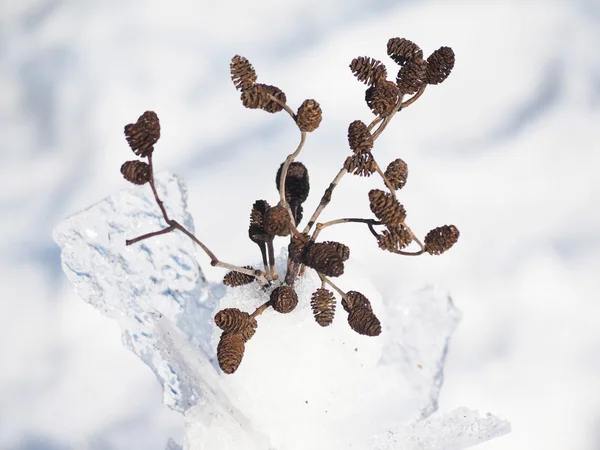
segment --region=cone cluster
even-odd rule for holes
[[[316,321],[320,326],[325,327],[330,325],[334,319],[336,304],[334,296],[332,292],[324,288],[320,288],[312,294],[311,303],[310,303],[313,314]]]
[[[146,111],[138,118],[137,122],[133,124],[129,124],[124,127],[125,136],[128,143],[131,148],[136,155],[142,157],[147,157],[153,152],[154,146],[160,138],[160,123],[158,117],[154,111]]]
[[[378,336],[381,332],[381,326],[380,322],[373,312],[370,302],[362,293],[355,291],[350,291],[346,293],[345,297],[342,301],[342,306],[344,307],[345,311],[349,313],[348,318],[348,323],[353,330],[360,334],[370,336]]]
[[[355,175],[368,177],[375,172],[377,166],[371,152],[374,142],[371,134],[366,125],[361,120],[356,120],[349,125],[348,132],[348,139],[349,145],[353,152],[351,156],[347,157],[343,165],[348,172]]]
[[[231,287],[235,287],[251,283],[255,280],[255,277],[247,274],[246,274],[234,270],[230,271],[224,276],[223,281],[224,284]],[[244,266],[244,268],[253,270],[253,266]]]
[[[374,215],[384,224],[389,227],[397,227],[402,224],[406,217],[406,212],[403,206],[389,193],[387,193],[378,189],[374,189],[369,192],[370,208]]]
[[[295,309],[298,303],[298,297],[296,293],[292,287],[286,285],[282,285],[274,289],[271,294],[270,299],[271,305],[275,311],[285,314],[285,313],[289,313]]]
[[[384,174],[394,189],[398,190],[402,188],[406,184],[408,173],[408,168],[406,163],[402,159],[398,158],[390,163],[386,169]]]
[[[214,320],[216,325],[226,333],[236,333],[241,335],[246,343],[255,333],[257,328],[257,322],[255,318],[251,318],[249,314],[236,308],[226,308],[219,311],[215,316]]]
[[[219,365],[224,373],[231,374],[237,370],[242,360],[245,348],[245,344],[255,333],[257,326],[256,319],[236,308],[227,308],[218,312],[215,316],[215,322],[217,326],[223,330],[217,348],[217,358]]]
[[[124,178],[128,181],[134,184],[138,185],[142,185],[150,181],[151,172],[149,164],[142,161],[133,160],[131,161],[127,161],[122,165],[120,170]]]
[[[433,229],[427,234],[424,240],[426,251],[433,255],[439,255],[450,249],[457,241],[460,235],[459,230],[453,225],[446,225]]]
[[[321,122],[322,118],[322,111],[318,102],[312,99],[307,99],[300,106],[295,117],[297,125],[301,131],[307,132],[311,132],[317,129]]]

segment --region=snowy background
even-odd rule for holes
[[[521,1],[316,1],[194,2],[50,0],[0,2],[0,68],[1,204],[0,277],[3,295],[0,323],[0,448],[13,450],[122,449],[163,449],[168,437],[182,434],[181,417],[161,404],[161,390],[150,370],[122,346],[118,326],[79,299],[61,271],[58,246],[51,239],[52,228],[64,218],[128,186],[119,173],[121,162],[132,157],[121,130],[147,109],[157,110],[163,129],[155,160],[158,168],[179,174],[188,183],[190,208],[198,232],[222,258],[245,265],[260,256],[246,236],[248,211],[255,198],[276,199],[273,177],[282,159],[297,146],[298,133],[288,117],[243,109],[229,79],[228,64],[234,54],[246,55],[257,69],[260,81],[282,87],[294,107],[307,98],[317,98],[325,112],[322,126],[310,137],[300,158],[310,169],[313,192],[304,209],[311,211],[347,154],[346,131],[349,122],[372,117],[363,100],[364,86],[354,80],[347,66],[353,57],[366,54],[387,61],[384,48],[389,37],[406,37],[418,43],[427,54],[445,44],[457,53],[456,69],[443,85],[430,87],[418,102],[397,116],[374,148],[383,164],[401,156],[410,166],[409,182],[401,194],[411,227],[422,236],[433,227],[454,222],[462,232],[459,244],[443,257],[404,258],[381,252],[364,228],[349,225],[323,232],[352,246],[353,256],[384,297],[393,298],[431,283],[448,290],[464,315],[451,344],[440,402],[442,412],[464,405],[511,420],[513,433],[481,445],[479,449],[598,449],[600,445],[600,303],[599,183],[596,169],[600,161],[600,2],[592,0],[561,2]],[[323,219],[369,214],[365,196],[379,182],[350,177],[344,179]],[[203,269],[210,280],[218,280],[224,273],[205,262]]]

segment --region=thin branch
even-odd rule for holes
[[[259,315],[263,313],[270,305],[270,300],[260,306],[250,315],[250,319],[254,318]]]
[[[163,216],[166,222],[166,223],[170,225],[170,221],[163,203],[159,197],[156,188],[155,183],[153,166],[152,153],[148,154],[148,162],[150,169],[150,176],[149,183],[151,187],[155,200],[160,209]]]
[[[290,116],[295,122],[296,120],[296,116],[293,110],[285,103],[281,101],[276,97],[269,93],[267,94],[270,100],[276,103],[282,107]]]
[[[343,177],[347,172],[346,168],[342,168],[338,173],[334,179],[324,193],[319,204],[303,231],[304,233],[308,233],[316,221],[323,210],[331,200],[331,198],[333,191]]]
[[[406,101],[401,104],[400,110],[405,108],[409,106],[417,100],[419,99],[419,98],[424,92],[427,86],[427,84],[425,84],[415,95]]]
[[[135,238],[126,240],[126,245],[128,246],[136,243],[143,240],[156,236],[168,233],[172,231],[177,228],[176,227],[172,225],[164,229],[142,235]]]
[[[315,228],[315,230],[311,238],[311,241],[315,241],[318,236],[323,229],[333,225],[344,223],[364,223],[368,225],[381,225],[382,223],[374,219],[352,218],[342,218],[340,219],[333,220],[323,223],[318,223]]]
[[[342,298],[346,298],[346,293],[343,291],[337,286],[327,277],[321,273],[317,272],[323,283],[326,283],[330,285]]]

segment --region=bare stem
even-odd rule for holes
[[[346,293],[343,291],[337,286],[327,277],[321,273],[317,272],[323,283],[326,283],[330,285],[342,298],[346,298]]]
[[[427,86],[428,85],[424,85],[415,95],[406,101],[402,103],[400,109],[403,109],[409,106],[417,100],[419,99],[419,98],[424,92]]]
[[[347,172],[346,168],[342,168],[338,173],[334,179],[324,193],[319,204],[303,231],[304,233],[308,233],[316,221],[323,210],[331,200],[331,198],[333,191],[343,177]]]
[[[270,305],[270,301],[267,301],[256,309],[250,316],[250,319],[254,318],[259,315],[263,313]]]
[[[323,223],[317,223],[315,230],[311,238],[312,241],[315,241],[318,236],[323,229],[333,225],[344,223],[364,223],[370,226],[375,225],[379,225],[382,223],[374,219],[352,218],[342,218],[340,219],[333,220]]]
[[[276,279],[279,277],[278,276],[275,269],[275,258],[274,253],[273,240],[271,239],[267,241],[267,245],[269,262],[269,271],[268,271],[270,280],[271,279]]]
[[[155,183],[153,166],[152,153],[148,154],[148,162],[150,169],[150,177],[149,182],[156,202],[159,207],[164,218],[168,225],[170,221],[163,203],[159,197],[156,188]]]
[[[268,94],[269,99],[273,101],[282,107],[290,116],[294,121],[296,120],[296,116],[293,110],[285,103],[279,100],[278,98],[271,94]]]
[[[136,243],[143,240],[156,236],[168,233],[176,229],[174,226],[169,226],[167,228],[142,235],[135,238],[126,240],[126,245],[128,246]]]

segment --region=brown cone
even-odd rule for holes
[[[397,201],[399,200],[393,198],[391,194],[377,189],[374,189],[369,192],[370,208],[374,215],[382,222],[389,227],[397,227],[406,219],[406,212],[403,206]]]
[[[150,181],[150,166],[146,163],[142,161],[135,160],[131,161],[127,161],[121,165],[120,170],[125,179],[130,182],[137,185],[142,185]]]
[[[224,332],[221,336],[217,348],[217,359],[222,371],[227,374],[232,374],[238,369],[244,354],[244,348],[245,346],[243,337],[239,334],[235,333],[228,333]]]
[[[432,53],[427,59],[428,64],[427,71],[427,82],[434,85],[443,82],[448,77],[454,66],[455,62],[455,55],[453,51],[450,47],[441,47]]]
[[[374,114],[381,117],[386,117],[392,112],[398,101],[399,97],[399,90],[395,83],[384,80],[374,84],[367,89],[365,95],[365,101]]]
[[[305,254],[310,238],[307,233],[303,233],[302,235],[304,239],[293,235],[288,246],[288,252],[289,256],[295,263],[304,264]]]
[[[357,307],[351,311],[348,317],[348,323],[353,330],[360,334],[368,336],[378,336],[381,332],[381,323],[375,315],[372,310],[360,307]]]
[[[342,299],[342,305],[345,311],[349,313],[353,310],[359,307],[365,309],[372,309],[370,302],[363,294],[357,291],[348,291]]]
[[[350,253],[350,248],[345,245],[339,242],[331,241],[324,241],[323,243],[330,245],[335,248],[341,260],[345,262],[345,261],[349,259]]]
[[[287,202],[290,203],[292,199],[295,199],[302,203],[307,199],[310,190],[309,175],[307,169],[302,162],[294,161],[289,165],[285,182],[285,197]],[[281,174],[283,166],[283,162],[279,168],[276,175],[276,185],[278,192],[280,187]]]
[[[412,240],[412,236],[404,226],[400,225],[400,226],[384,230],[382,234],[377,237],[379,247],[383,250],[393,252],[401,250],[409,245]]]
[[[228,286],[235,287],[243,285],[248,284],[255,280],[255,277],[250,275],[232,270],[225,275],[223,279],[223,283]],[[253,266],[244,266],[244,268],[249,269],[253,269]]]
[[[353,59],[350,65],[350,68],[352,72],[358,80],[368,85],[371,85],[379,81],[385,80],[387,76],[387,71],[385,66],[381,61],[368,57],[358,57]]]
[[[237,90],[245,90],[251,87],[256,82],[257,78],[256,72],[250,62],[242,56],[237,55],[232,58],[230,68],[231,78]]]
[[[320,326],[325,327],[331,324],[334,318],[336,305],[333,293],[325,288],[320,288],[312,294],[311,307],[315,320]]]
[[[427,234],[424,240],[426,251],[433,255],[439,255],[450,249],[457,241],[460,234],[458,229],[453,225],[444,225],[446,226],[439,227],[432,230]]]
[[[275,113],[281,111],[284,107],[269,98],[269,93],[283,103],[286,103],[286,96],[280,89],[274,86],[257,83],[242,91],[241,98],[243,104],[246,108],[253,109],[262,109],[270,113]]]
[[[349,172],[355,175],[361,176],[368,177],[373,174],[376,170],[376,163],[373,156],[369,151],[364,153],[356,153],[346,158],[344,162],[343,167]]]
[[[317,129],[321,122],[322,118],[322,111],[318,102],[312,99],[309,99],[304,101],[298,110],[296,117],[296,123],[301,131],[311,132]]]
[[[384,174],[393,187],[397,190],[401,189],[406,184],[408,173],[408,168],[406,163],[402,159],[398,158],[390,163],[387,168]]]
[[[216,325],[224,331],[224,332],[241,334],[245,342],[249,340],[255,333],[257,326],[257,322],[255,318],[250,318],[249,314],[236,308],[227,308],[218,312],[215,316],[214,320]]]
[[[274,310],[280,313],[288,313],[294,310],[298,303],[298,297],[296,293],[293,288],[289,286],[284,285],[278,287],[273,290],[270,296],[271,307],[272,306]]]
[[[401,93],[410,95],[415,93],[427,84],[427,62],[420,58],[414,58],[410,60],[399,70],[396,81]]]
[[[342,259],[340,256],[336,247],[328,243],[320,242],[320,243],[311,243],[306,250],[304,263],[308,266],[327,276],[337,277],[343,274],[344,270],[344,264]]]
[[[389,39],[387,46],[387,53],[398,65],[403,65],[412,58],[423,58],[423,53],[418,45],[407,39],[397,37]]]
[[[352,149],[354,153],[365,153],[370,152],[373,147],[374,142],[366,124],[359,120],[356,120],[349,125],[348,132],[348,140],[350,148]]]
[[[263,242],[270,239],[264,228],[264,215],[266,211],[271,206],[264,200],[257,200],[253,205],[252,210],[250,216],[250,223],[248,231],[249,236],[252,241],[256,243]]]
[[[291,219],[286,208],[280,205],[269,208],[264,215],[264,228],[268,235],[275,236],[286,236],[290,234],[291,223],[290,222]]]
[[[154,151],[154,146],[160,137],[160,125],[158,117],[154,111],[146,111],[140,116],[135,124],[129,124],[124,127],[125,135],[129,145],[135,154],[141,157],[147,157]]]

